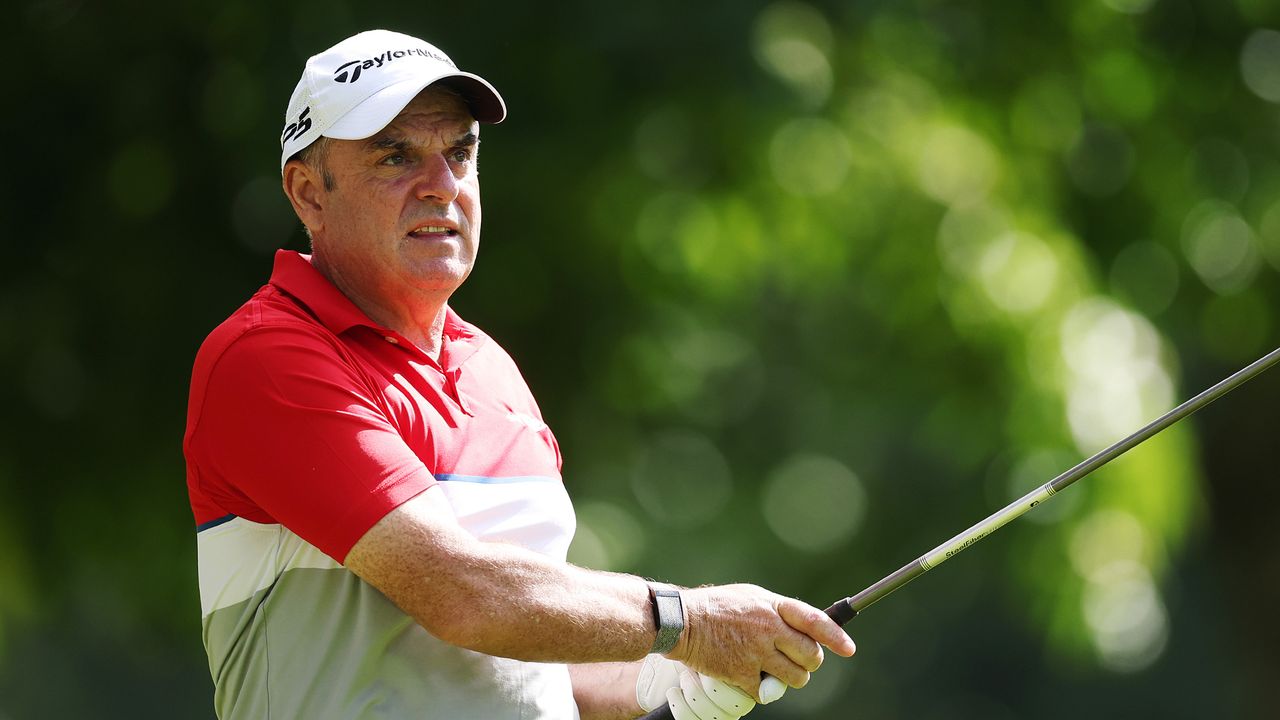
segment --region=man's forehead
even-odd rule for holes
[[[469,106],[463,97],[447,87],[431,86],[421,91],[386,127],[429,124],[434,125],[453,125],[477,132],[478,123],[473,117]]]

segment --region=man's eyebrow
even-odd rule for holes
[[[406,140],[384,135],[377,135],[365,142],[364,149],[368,152],[373,152],[389,150],[393,149],[402,152],[408,151],[412,145]]]
[[[393,150],[400,152],[407,152],[413,147],[413,143],[405,139],[389,135],[375,135],[364,143],[364,151],[372,153]],[[479,145],[479,139],[475,132],[468,132],[453,143],[452,147],[474,147]]]

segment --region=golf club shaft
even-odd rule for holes
[[[828,615],[842,625],[871,605],[974,544],[1012,520],[1172,425],[1192,414],[1265,371],[1280,360],[1279,347],[1253,363],[1169,411],[1130,435],[1106,448],[979,522],[859,593],[836,603],[826,610]]]
[[[1253,363],[1169,411],[1132,434],[1099,452],[1015,501],[857,594],[838,601],[826,609],[827,615],[843,626],[868,607],[936,566],[949,559],[1055,494],[1172,425],[1206,406],[1265,371],[1280,360],[1279,347]],[[668,705],[643,716],[643,720],[674,720]]]

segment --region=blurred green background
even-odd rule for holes
[[[574,561],[686,583],[752,581],[822,606],[855,592],[1270,349],[1280,337],[1280,5],[1270,0],[1130,0],[625,3],[216,2],[208,3],[21,1],[8,18],[7,168],[0,176],[0,215],[6,222],[0,329],[5,419],[0,465],[0,718],[211,718],[211,686],[200,640],[193,535],[180,446],[190,365],[202,337],[268,278],[273,250],[306,243],[279,189],[277,151],[285,104],[307,56],[358,30],[384,26],[424,37],[501,88],[511,117],[483,131],[484,236],[478,270],[455,298],[458,311],[499,339],[519,362],[563,448],[565,481],[580,511]],[[1280,707],[1280,528],[1273,458],[1280,373],[1270,374],[1121,460],[855,619],[856,659],[831,658],[808,687],[756,715],[777,718],[1264,718]]]

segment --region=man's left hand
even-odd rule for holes
[[[757,704],[752,698],[733,686],[693,671],[682,664],[657,655],[650,655],[645,659],[637,683],[637,701],[647,713],[667,703],[675,720],[735,720],[751,711]]]

